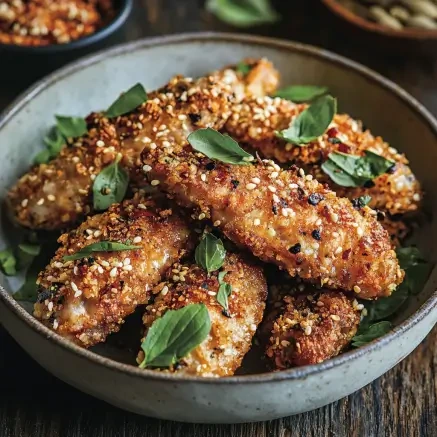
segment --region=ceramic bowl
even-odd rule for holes
[[[437,45],[437,30],[430,30],[411,28],[407,28],[400,30],[396,30],[379,24],[366,19],[356,14],[344,6],[337,0],[322,0],[326,7],[336,15],[345,25],[348,32],[356,38],[361,40],[374,50],[383,50],[401,55],[410,54],[418,54],[435,56]]]
[[[431,115],[413,98],[397,86],[366,68],[324,50],[289,42],[257,37],[227,34],[189,34],[185,35],[143,40],[123,45],[76,62],[50,75],[22,95],[5,111],[0,122],[0,141],[3,157],[0,163],[0,195],[4,198],[7,190],[30,165],[32,157],[40,148],[44,132],[52,125],[54,113],[84,115],[94,109],[108,106],[119,93],[139,81],[152,90],[177,73],[196,76],[246,57],[266,57],[272,60],[282,73],[283,84],[301,83],[325,85],[338,97],[340,109],[362,119],[374,132],[382,135],[410,157],[412,167],[428,192],[426,209],[431,217],[436,215],[437,179],[435,164],[437,160],[437,124]],[[133,356],[120,355],[109,343],[92,350],[84,350],[70,343],[42,325],[11,297],[8,291],[17,286],[8,278],[0,277],[0,319],[7,330],[32,357],[50,372],[79,389],[122,408],[144,415],[179,421],[211,423],[230,423],[269,420],[318,408],[354,392],[377,378],[404,358],[421,342],[437,321],[437,271],[434,271],[425,287],[399,315],[393,331],[369,345],[346,353],[324,363],[281,372],[243,375],[220,379],[210,379],[152,372],[135,368]],[[415,237],[429,260],[436,260],[437,222],[431,218]],[[16,236],[4,219],[0,227],[1,245],[9,244]],[[131,336],[134,352],[138,347],[139,333],[135,330]]]

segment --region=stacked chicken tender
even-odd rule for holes
[[[98,112],[87,117],[88,134],[74,139],[51,162],[33,167],[9,192],[9,204],[18,224],[36,230],[74,229],[59,237],[60,248],[38,279],[39,293],[34,315],[49,327],[85,348],[104,341],[110,333],[118,331],[127,316],[144,304],[145,338],[156,321],[170,311],[201,303],[207,308],[212,328],[204,341],[166,371],[205,376],[230,376],[238,369],[264,316],[260,337],[271,365],[275,370],[321,362],[345,350],[358,328],[363,307],[355,298],[374,299],[390,295],[404,278],[388,231],[401,238],[406,228],[398,216],[416,211],[421,199],[420,188],[404,157],[346,115],[336,115],[327,133],[306,147],[294,147],[277,138],[274,132],[285,128],[305,106],[270,97],[278,85],[278,73],[267,60],[244,60],[245,68],[229,67],[198,79],[177,77],[149,96],[148,100],[131,113],[111,119]],[[320,169],[320,164],[332,150],[345,151],[358,155],[369,149],[396,162],[394,170],[375,179],[373,187],[348,189],[334,185]],[[239,141],[241,146],[259,153],[258,159],[246,166],[226,164],[195,151],[186,140],[189,134],[201,128],[219,129]],[[129,172],[133,197],[111,207],[103,213],[94,214],[91,197],[95,176],[121,154],[121,165]],[[209,272],[194,262],[193,252],[204,229],[218,233],[234,244],[222,264],[227,283],[233,288],[226,312],[216,299],[223,281],[218,272]],[[272,302],[265,314],[267,287],[263,263],[273,264],[296,279],[269,294]],[[111,252],[96,252],[86,258],[74,259],[74,254],[92,244],[110,240],[135,244],[136,249]],[[373,196],[371,205],[357,207],[350,200],[366,194]],[[144,352],[140,352],[138,362],[144,361]],[[329,142],[333,135],[342,141]]]

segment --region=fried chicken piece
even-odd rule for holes
[[[372,209],[379,209],[392,215],[409,213],[418,210],[422,196],[420,185],[410,168],[407,158],[379,137],[374,137],[369,130],[363,131],[361,123],[344,114],[337,114],[326,133],[316,141],[302,147],[295,146],[275,136],[275,132],[287,129],[293,119],[308,106],[304,104],[297,104],[279,98],[259,97],[234,106],[232,115],[227,122],[224,129],[234,139],[258,151],[263,157],[275,159],[281,163],[291,163],[303,168],[321,182],[326,183],[341,197],[352,199],[365,195],[373,197],[369,205]],[[321,170],[321,165],[333,151],[362,156],[366,150],[370,150],[386,158],[395,162],[395,167],[388,172],[376,178],[372,187],[343,187],[336,184]]]
[[[404,274],[401,270],[387,233],[376,220],[374,211],[367,207],[358,212],[347,199],[338,197],[330,190],[296,167],[288,171],[280,169],[276,163],[267,160],[253,165],[229,165],[210,160],[188,146],[143,151],[143,161],[149,171],[148,176],[152,184],[171,194],[182,206],[199,208],[201,217],[211,218],[212,222],[232,241],[250,250],[256,256],[287,270],[292,277],[296,275],[334,289],[353,290],[363,298],[370,299],[389,295],[402,281]]]
[[[160,90],[149,95],[149,100],[129,114],[111,119],[106,118],[103,113],[93,113],[87,117],[88,133],[82,137],[69,140],[69,147],[64,147],[57,157],[48,163],[36,166],[23,176],[9,192],[8,199],[13,215],[18,223],[28,228],[49,230],[64,229],[78,222],[81,217],[90,213],[92,209],[92,186],[95,178],[103,168],[114,162],[120,152],[123,157],[120,164],[129,171],[131,184],[135,186],[138,181],[137,173],[140,162],[140,154],[144,147],[167,147],[169,141],[183,141],[192,130],[202,127],[221,128],[230,112],[232,104],[253,93],[260,95],[273,91],[278,81],[278,74],[267,60],[251,60],[252,71],[245,76],[230,67],[197,80],[180,77],[176,77]],[[165,135],[167,142],[161,141]]]
[[[105,340],[108,334],[118,331],[126,316],[132,313],[138,305],[147,303],[151,295],[151,288],[161,281],[161,277],[169,267],[191,248],[190,231],[187,223],[182,216],[151,199],[136,196],[133,200],[128,200],[113,206],[103,214],[91,216],[75,230],[62,235],[58,241],[61,245],[48,266],[38,277],[39,293],[34,309],[34,316],[59,334],[84,347],[88,347]],[[139,246],[140,249],[111,252],[99,252],[75,261],[63,261],[64,256],[73,254],[88,245],[103,241],[114,241]]]
[[[234,254],[227,254],[222,270],[227,272],[223,281],[232,285],[232,293],[229,298],[229,309],[228,313],[217,301],[217,294],[219,287],[217,272],[208,275],[204,269],[194,264],[190,266],[176,265],[168,276],[168,281],[159,285],[159,291],[153,304],[147,306],[143,319],[146,330],[151,327],[154,321],[169,309],[173,310],[181,308],[194,303],[204,303],[208,310],[211,321],[211,330],[208,338],[169,371],[200,376],[219,377],[233,375],[251,346],[253,336],[263,316],[267,294],[267,285],[261,268],[245,260],[242,256]],[[139,362],[143,361],[145,352],[141,351],[138,358]],[[175,275],[174,271],[178,271],[175,276],[176,282],[170,277]]]
[[[263,323],[262,330],[267,332],[270,336],[267,343],[266,354],[275,370],[282,370],[298,366],[320,363],[337,355],[346,348],[357,331],[360,321],[360,312],[364,307],[353,298],[347,296],[343,293],[323,289],[297,294],[287,294],[279,299]]]

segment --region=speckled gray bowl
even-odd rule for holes
[[[412,167],[423,183],[428,195],[426,209],[435,218],[437,205],[437,173],[434,166],[437,161],[437,125],[431,115],[414,99],[395,85],[363,67],[326,51],[289,42],[247,36],[223,34],[196,34],[145,40],[127,44],[79,61],[47,77],[17,99],[3,115],[0,124],[0,141],[3,156],[0,165],[0,193],[3,198],[7,189],[28,167],[45,131],[52,123],[54,113],[82,115],[96,108],[107,107],[118,93],[140,80],[149,90],[162,84],[172,75],[178,73],[195,76],[248,56],[264,56],[274,61],[282,74],[284,84],[303,83],[327,85],[339,99],[341,109],[363,120],[374,132],[382,135],[410,157]],[[427,334],[437,321],[437,273],[435,268],[425,288],[398,317],[397,326],[393,331],[370,345],[346,353],[325,363],[282,372],[240,376],[218,380],[156,373],[117,361],[105,347],[97,350],[112,359],[74,346],[33,319],[8,293],[15,286],[2,276],[0,294],[0,320],[11,334],[33,358],[58,377],[84,391],[122,408],[149,416],[182,421],[216,423],[232,423],[272,419],[317,408],[350,394],[377,378],[409,354]],[[436,261],[437,222],[433,219],[422,228],[416,238],[429,259]],[[0,237],[4,246],[15,234],[2,222]]]

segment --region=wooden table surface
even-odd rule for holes
[[[316,411],[270,422],[229,426],[212,426],[174,423],[145,418],[119,410],[74,389],[50,375],[29,358],[4,330],[0,327],[0,437],[150,437],[154,436],[165,437],[207,437],[229,436],[233,437],[356,436],[387,436],[424,437],[437,436],[437,329],[405,360],[375,382],[350,396]],[[378,53],[368,44],[358,43],[346,34],[343,27],[315,0],[276,1],[284,20],[278,25],[253,29],[253,33],[290,39],[321,46],[347,56],[371,67],[403,86],[437,115],[437,64],[433,59],[404,57],[398,57],[390,53]],[[133,13],[118,40],[125,41],[147,36],[193,31],[212,30],[237,31],[216,20],[203,10],[203,0],[137,0]],[[0,81],[0,108],[4,107],[29,82],[29,76],[25,73]]]

